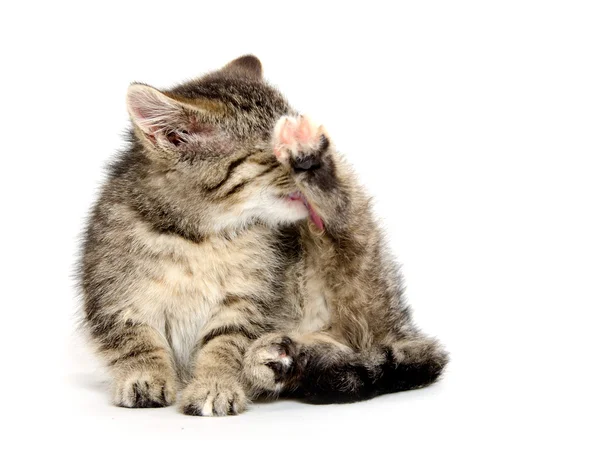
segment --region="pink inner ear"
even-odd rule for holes
[[[204,136],[210,136],[216,134],[216,130],[215,126],[199,121],[197,117],[193,116],[190,116],[189,123],[185,129],[187,132]]]
[[[153,88],[141,85],[136,85],[131,87],[128,93],[127,100],[128,108],[135,123],[147,134],[157,136],[162,132],[170,132],[176,130],[181,114],[181,107],[172,99]]]
[[[138,107],[132,107],[133,112],[136,119],[141,128],[147,133],[154,138],[154,136],[161,128],[159,124],[151,124],[152,117],[151,110],[146,108],[137,106]]]

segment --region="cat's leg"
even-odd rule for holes
[[[304,366],[302,373],[290,368],[301,380],[295,379],[294,386],[297,393],[314,402],[354,401],[385,393],[424,386],[436,380],[448,360],[446,354],[436,341],[420,335],[410,319],[410,311],[403,301],[401,275],[387,254],[383,237],[371,212],[369,201],[352,172],[335,150],[325,130],[305,117],[284,116],[275,125],[272,142],[275,156],[289,171],[306,201],[313,224],[322,231],[306,236],[305,243],[310,264],[319,269],[325,289],[326,304],[333,312],[333,329],[343,337],[343,343],[351,346],[355,353],[337,353],[333,355],[318,342],[299,349]]]
[[[300,385],[295,392],[298,397],[308,402],[316,404],[341,403],[367,400],[380,395],[425,387],[436,381],[441,374],[448,360],[447,354],[435,339],[424,337],[415,337],[377,345],[367,350],[332,361],[317,350],[314,358],[307,362]]]
[[[362,191],[357,186],[356,179],[350,168],[337,152],[330,137],[322,125],[317,125],[308,116],[283,116],[276,124],[273,135],[272,142],[275,155],[280,162],[289,169],[307,203],[313,224],[321,230],[333,235],[343,233],[350,224],[348,219],[362,213],[369,202],[362,196]]]
[[[420,336],[381,344],[366,351],[356,352],[325,334],[313,334],[300,336],[275,334],[270,334],[259,339],[250,346],[245,359],[245,374],[248,381],[252,383],[254,394],[284,394],[317,404],[339,403],[365,400],[383,394],[424,387],[434,382],[440,375],[447,361],[447,355],[436,340]]]
[[[106,360],[112,379],[112,400],[118,406],[133,408],[164,407],[171,404],[176,400],[177,384],[177,379],[170,350],[163,336],[156,330],[149,326],[131,321],[118,321],[113,317],[109,316],[101,320],[97,318],[93,320],[91,332],[101,354]]]
[[[201,416],[220,416],[239,413],[246,409],[248,399],[242,375],[243,356],[250,342],[262,334],[262,328],[266,323],[261,314],[259,308],[249,298],[237,297],[229,297],[204,329],[203,334],[196,347],[196,352],[193,359],[193,378],[183,391],[180,407],[185,414]]]
[[[244,360],[244,375],[247,382],[254,395],[269,394],[276,395],[282,392],[288,394],[300,387],[303,382],[306,369],[313,366],[308,364],[315,361],[331,363],[347,362],[350,358],[355,356],[353,350],[336,339],[328,333],[320,332],[306,334],[291,333],[287,334],[273,333],[267,334],[254,341],[247,350]]]
[[[237,414],[245,410],[247,403],[246,393],[240,377],[242,355],[249,342],[248,337],[243,333],[231,333],[204,340],[201,349],[196,358],[194,377],[189,385],[187,385],[182,394],[181,409],[186,415],[209,416],[222,416],[230,414]]]

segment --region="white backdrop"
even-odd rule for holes
[[[600,9],[597,2],[568,1],[344,2],[178,2],[41,2],[3,4],[0,28],[2,55],[1,143],[2,331],[4,445],[0,451],[8,454],[121,460],[126,455],[150,460],[203,457],[285,459],[358,458],[492,460],[598,460],[598,354],[600,226]],[[350,158],[373,196],[393,249],[404,268],[410,300],[420,327],[444,341],[453,357],[443,381],[429,388],[351,405],[316,407],[293,402],[255,405],[241,417],[192,419],[174,409],[128,410],[110,406],[103,373],[74,335],[77,307],[72,276],[83,219],[95,197],[107,160],[123,145],[121,135],[127,125],[124,98],[128,83],[136,79],[163,88],[208,71],[246,53],[254,53],[263,61],[266,77],[281,89],[295,106],[327,125],[339,148]]]

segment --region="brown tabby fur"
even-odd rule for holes
[[[317,403],[357,401],[381,394],[425,386],[439,378],[448,357],[436,341],[421,334],[413,324],[403,296],[399,270],[387,250],[366,195],[325,131],[294,111],[280,93],[263,81],[261,64],[254,56],[244,56],[215,72],[164,92],[138,83],[130,86],[127,102],[133,125],[129,148],[110,166],[110,173],[89,219],[80,268],[86,329],[113,376],[113,403],[127,407],[157,407],[173,404],[181,387],[180,405],[184,413],[198,415],[226,415],[242,412],[251,398],[263,394],[291,396]]]

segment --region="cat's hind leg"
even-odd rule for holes
[[[271,334],[257,340],[246,353],[244,372],[256,394],[264,393],[276,395],[280,393],[317,404],[341,403],[365,400],[384,394],[424,387],[436,381],[441,374],[448,360],[447,355],[435,339],[420,336],[391,342],[358,352],[332,339],[328,340],[326,334],[313,334],[299,337]]]
[[[330,361],[325,357],[320,357],[316,349],[317,356],[310,358],[303,372],[301,383],[297,388],[295,394],[306,401],[318,404],[341,403],[365,400],[384,394],[421,388],[431,384],[439,378],[448,360],[448,355],[435,339],[420,336],[409,339],[402,339],[373,347],[367,351],[359,352],[336,361]]]
[[[244,374],[249,387],[255,396],[263,394],[277,395],[283,392],[288,394],[299,387],[303,380],[303,375],[309,360],[320,357],[332,362],[339,362],[353,354],[351,349],[326,333],[298,334],[285,334],[273,333],[262,336],[252,343],[248,349],[244,358]]]
[[[304,367],[304,357],[299,350],[298,344],[287,335],[275,334],[268,334],[255,341],[247,351],[244,360],[244,375],[253,395],[269,394],[277,396],[283,389],[292,387]]]

